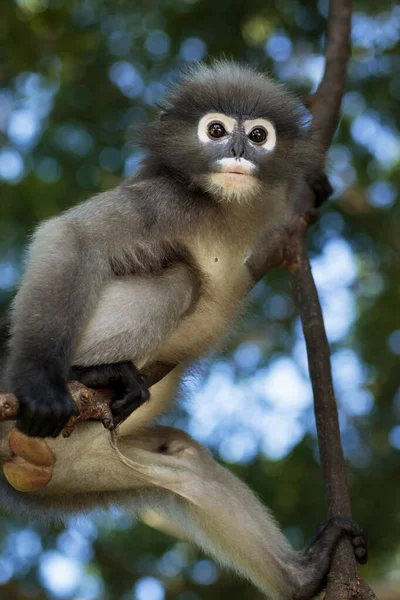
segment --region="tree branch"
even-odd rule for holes
[[[301,318],[307,348],[308,362],[314,397],[314,403],[320,455],[328,512],[328,516],[340,515],[351,518],[351,508],[346,476],[345,463],[341,443],[337,408],[333,388],[330,361],[330,353],[317,291],[311,271],[304,235],[301,235],[295,253],[294,260],[290,268],[291,279]],[[321,83],[311,101],[314,135],[326,152],[331,142],[338,123],[340,106],[344,91],[349,50],[352,4],[351,0],[330,0],[328,20],[328,28],[325,72]],[[325,600],[349,600],[353,598],[376,600],[376,596],[363,580],[359,578],[355,556],[350,541],[344,538],[338,546],[334,554],[328,579]],[[306,214],[309,209],[309,194],[305,193],[303,197]]]

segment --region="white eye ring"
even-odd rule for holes
[[[260,119],[248,120],[244,121],[244,129],[247,136],[257,127],[261,128],[265,130],[267,134],[266,140],[262,143],[254,143],[249,139],[250,143],[254,146],[263,150],[270,152],[275,148],[277,139],[276,132],[274,125],[269,121],[265,119],[259,118]]]
[[[236,120],[221,113],[208,113],[200,119],[198,126],[197,133],[198,137],[202,143],[217,143],[226,142],[227,135],[224,135],[219,138],[210,137],[209,132],[209,127],[211,124],[216,122],[222,125],[228,135],[231,134],[237,125],[237,121]]]

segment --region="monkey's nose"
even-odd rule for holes
[[[244,153],[244,149],[242,148],[238,148],[232,147],[231,149],[231,153],[233,157],[237,158],[241,158],[242,157]]]

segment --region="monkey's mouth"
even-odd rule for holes
[[[240,177],[253,176],[253,175],[252,171],[248,168],[241,165],[234,166],[234,165],[226,166],[222,168],[221,173],[225,175],[234,176]]]
[[[217,161],[219,169],[217,173],[215,174],[217,178],[223,181],[242,185],[247,183],[254,179],[256,168],[255,163],[243,158],[237,158],[227,157]]]
[[[221,181],[226,185],[247,186],[251,184],[254,180],[253,172],[252,174],[249,170],[244,170],[238,166],[238,169],[233,168],[225,169],[216,174],[216,179]]]

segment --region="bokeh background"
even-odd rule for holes
[[[191,62],[224,55],[262,66],[302,96],[314,91],[324,67],[323,48],[328,1],[215,0],[4,0],[0,4],[0,311],[8,306],[21,275],[24,243],[36,224],[95,193],[112,187],[136,170],[141,154],[126,141],[126,129],[150,117],[176,70]],[[329,154],[328,171],[335,193],[308,237],[314,274],[319,287],[330,345],[354,514],[369,533],[371,560],[362,572],[375,584],[380,600],[400,598],[400,316],[400,205],[396,198],[399,186],[400,7],[386,1],[356,0],[352,32],[353,49],[340,128]],[[292,543],[299,548],[325,513],[304,341],[285,272],[273,272],[253,290],[251,307],[226,353],[210,359],[200,374],[188,380],[184,400],[170,420],[201,440],[272,507]],[[224,571],[192,547],[116,512],[108,519],[101,515],[69,521],[65,528],[52,529],[3,515],[0,519],[0,597],[5,600],[64,598],[78,600],[180,600],[260,598],[258,591]]]

